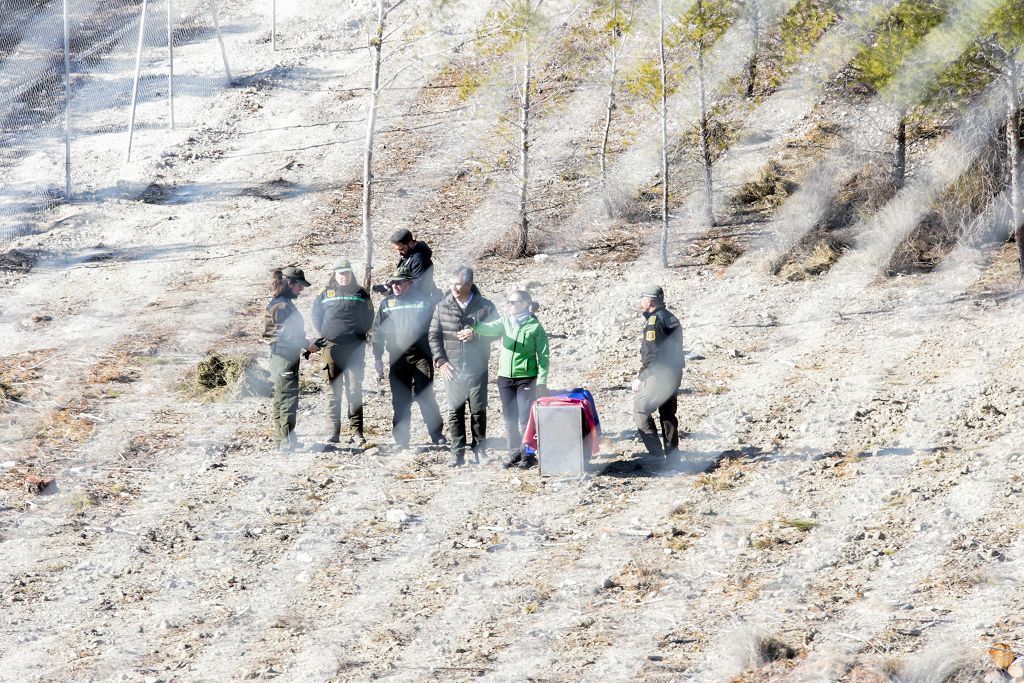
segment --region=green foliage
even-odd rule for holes
[[[547,23],[543,14],[540,10],[538,0],[507,0],[498,11],[496,17],[498,26],[497,31],[499,39],[495,46],[495,56],[506,54],[514,49],[519,48],[532,49],[545,32]]]
[[[778,33],[781,52],[781,62],[784,67],[791,67],[797,64],[808,50],[815,44],[838,17],[836,3],[825,0],[798,0],[779,23]]]
[[[860,51],[852,60],[851,67],[858,81],[872,92],[879,92],[905,64],[907,57],[925,35],[945,19],[946,9],[927,0],[902,0],[883,19],[877,29],[873,43]]]
[[[653,107],[659,107],[662,93],[659,63],[657,59],[649,59],[641,62],[634,71],[625,77],[621,87],[627,92],[645,101]],[[666,73],[666,98],[674,93],[676,88],[674,84],[676,79]]]
[[[729,0],[697,0],[671,27],[666,33],[666,47],[688,46],[695,50],[708,50],[730,28],[736,17],[737,5]]]

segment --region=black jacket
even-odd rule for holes
[[[641,350],[641,367],[639,375],[641,379],[652,373],[672,373],[681,377],[684,364],[683,335],[680,320],[662,305],[651,313],[644,313],[645,320]]]
[[[386,348],[390,356],[390,363],[393,365],[400,360],[414,361],[431,357],[428,339],[428,334],[433,306],[432,302],[415,288],[400,297],[390,296],[381,301],[372,331],[372,346],[375,359],[382,360]]]
[[[466,328],[472,328],[475,324],[498,319],[497,311],[493,303],[481,295],[474,284],[472,290],[472,297],[465,310],[459,306],[453,294],[449,293],[437,304],[430,326],[429,337],[430,347],[434,363],[438,367],[449,361],[460,375],[470,376],[479,375],[487,369],[490,353],[492,338],[476,336],[470,342],[462,342],[456,337],[459,331]]]
[[[416,288],[435,301],[441,298],[442,293],[438,288],[435,282],[431,248],[424,242],[416,241],[412,251],[406,256],[399,260],[397,266],[408,268],[412,274]]]
[[[312,310],[312,318],[314,326],[327,341],[337,344],[360,342],[365,341],[374,319],[374,312],[370,297],[366,290],[354,283],[345,288],[335,283],[321,291],[313,301]]]
[[[310,342],[306,339],[303,319],[294,302],[294,297],[286,293],[273,298],[267,305],[264,318],[264,331],[262,337],[265,342],[271,344],[272,352],[279,355],[298,358],[302,351],[308,347]]]

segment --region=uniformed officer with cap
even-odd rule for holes
[[[634,383],[634,416],[639,435],[650,455],[659,458],[668,457],[670,463],[679,459],[678,447],[677,392],[681,383],[684,361],[682,328],[679,319],[665,307],[663,288],[657,285],[647,285],[641,292],[641,306],[644,317],[640,371]],[[654,411],[658,413],[661,430],[660,440],[653,416]]]
[[[383,376],[383,357],[386,349],[389,355],[389,383],[392,395],[393,417],[393,435],[396,447],[402,449],[409,445],[411,409],[413,399],[417,402],[433,443],[439,445],[448,443],[442,432],[442,420],[433,389],[434,371],[428,336],[433,304],[423,292],[413,286],[413,275],[406,267],[399,267],[387,281],[392,293],[380,303],[372,333],[372,344],[378,378]]]
[[[302,448],[294,433],[296,424],[299,388],[299,369],[300,355],[308,356],[321,348],[322,340],[311,341],[306,338],[303,319],[293,301],[310,284],[305,278],[302,270],[294,265],[273,271],[272,283],[273,297],[265,309],[263,340],[271,346],[270,366],[273,389],[272,418],[275,436],[281,451],[291,451]]]
[[[314,300],[312,307],[313,324],[326,343],[321,352],[324,371],[332,390],[329,406],[332,430],[326,439],[327,443],[338,443],[340,439],[342,393],[348,401],[348,419],[352,442],[358,447],[365,446],[362,384],[364,373],[366,340],[374,318],[373,306],[369,294],[357,284],[349,259],[340,258],[334,261],[330,279]]]

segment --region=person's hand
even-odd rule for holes
[[[455,374],[455,367],[449,362],[447,361],[438,367],[438,371],[441,377],[446,381],[450,381],[454,378]]]
[[[632,380],[632,391],[636,393],[639,389],[641,385],[639,378]]]
[[[375,370],[377,375],[378,381],[382,381],[384,377],[384,367],[382,359],[377,359],[375,362]]]
[[[474,333],[472,329],[466,328],[461,330],[457,333],[457,337],[460,341],[464,342],[471,341],[474,337]]]

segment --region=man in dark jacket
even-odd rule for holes
[[[473,281],[473,270],[466,266],[458,266],[452,273],[450,282],[451,290],[438,304],[434,312],[429,333],[429,341],[435,367],[447,384],[448,426],[451,439],[451,456],[447,464],[452,468],[464,464],[467,443],[465,419],[467,402],[469,406],[472,438],[470,445],[478,463],[482,461],[486,430],[488,367],[491,338],[476,336],[470,341],[459,341],[458,334],[461,330],[470,329],[476,324],[498,318],[494,304],[482,296]]]
[[[403,449],[409,446],[411,409],[413,399],[417,402],[433,443],[439,445],[447,443],[442,431],[442,420],[433,390],[433,367],[428,339],[428,333],[433,305],[423,294],[414,288],[411,271],[403,267],[396,270],[387,283],[392,288],[392,295],[381,301],[372,332],[372,342],[377,376],[383,378],[383,354],[388,351],[390,367],[389,378],[393,409],[393,435],[397,449]]]
[[[342,394],[344,390],[348,403],[348,419],[353,443],[360,447],[365,446],[362,389],[365,361],[365,343],[374,318],[373,306],[368,293],[356,283],[351,264],[348,259],[337,259],[333,265],[333,273],[327,285],[314,299],[312,313],[314,326],[327,343],[321,353],[324,370],[332,390],[329,408],[333,429],[327,439],[327,443],[338,443],[340,439]]]
[[[407,268],[411,274],[414,282],[414,287],[427,297],[434,304],[442,297],[443,293],[437,286],[435,282],[431,248],[424,242],[415,240],[411,232],[407,229],[400,229],[391,235],[392,246],[399,257],[397,268]]]
[[[677,462],[679,457],[678,448],[677,391],[681,382],[684,363],[682,328],[678,318],[665,307],[663,288],[653,285],[644,288],[641,295],[641,306],[644,317],[643,337],[641,347],[641,367],[637,378],[634,382],[634,416],[639,435],[650,455],[659,458],[668,457],[669,462]],[[658,412],[661,429],[661,439],[651,414]]]

